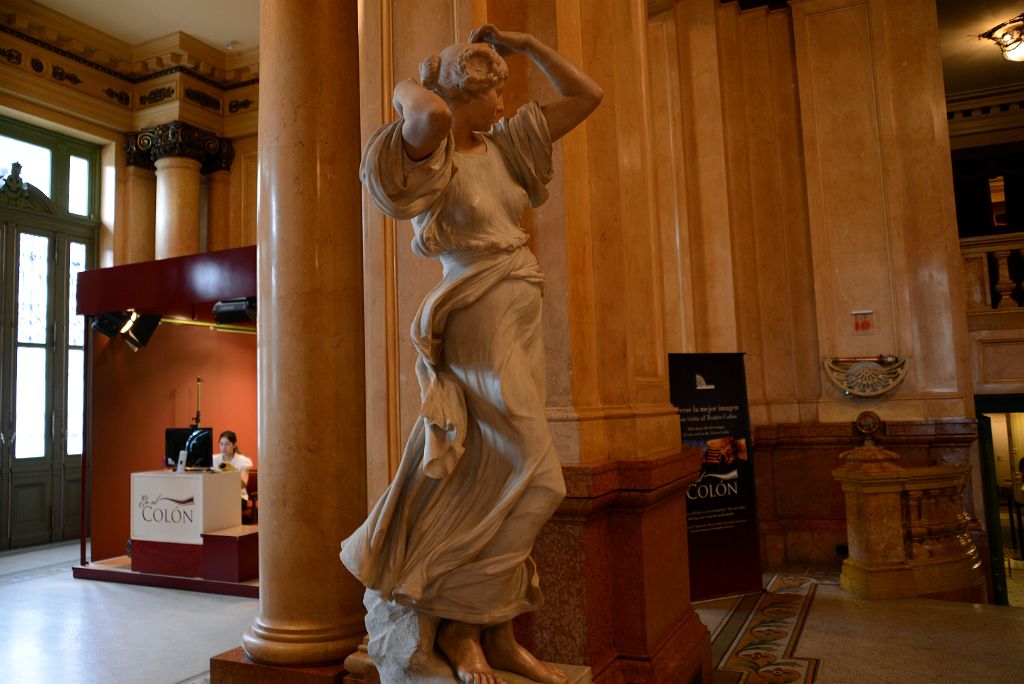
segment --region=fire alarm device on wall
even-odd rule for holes
[[[858,335],[868,335],[875,334],[874,319],[874,310],[851,311],[853,323],[853,334]]]

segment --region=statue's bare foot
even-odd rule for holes
[[[566,684],[568,679],[564,672],[559,668],[540,661],[515,640],[511,621],[503,623],[483,630],[481,643],[488,662],[495,668],[510,671],[544,684]]]
[[[482,626],[454,621],[447,621],[438,629],[437,644],[455,669],[459,679],[464,684],[503,684],[504,680],[497,675],[488,662],[481,647],[480,636]]]

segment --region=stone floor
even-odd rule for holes
[[[0,554],[0,672],[0,681],[22,684],[94,684],[201,684],[208,681],[209,656],[237,647],[241,635],[258,611],[258,600],[73,579],[69,567],[78,562],[78,542]],[[825,581],[817,586],[791,656],[818,660],[815,682],[841,684],[857,682],[941,683],[978,682],[994,684],[1024,681],[1024,608],[1005,607],[924,600],[864,601]],[[744,617],[757,601],[740,597],[698,604],[698,612],[716,638],[719,656],[737,636]],[[1024,580],[1024,563],[1013,574]]]

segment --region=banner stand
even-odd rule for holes
[[[671,402],[679,409],[682,441],[701,450],[703,459],[700,475],[687,491],[687,518],[691,600],[698,601],[722,596],[759,592],[763,589],[756,510],[755,480],[743,357],[742,353],[717,353],[713,354],[669,354]]]

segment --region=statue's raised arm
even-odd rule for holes
[[[485,24],[470,33],[469,43],[484,42],[492,45],[502,55],[518,52],[526,54],[545,74],[561,96],[553,102],[543,103],[541,108],[547,122],[552,142],[556,141],[578,125],[597,108],[603,97],[603,91],[594,80],[569,60],[531,35],[524,33],[501,31],[491,24]]]

